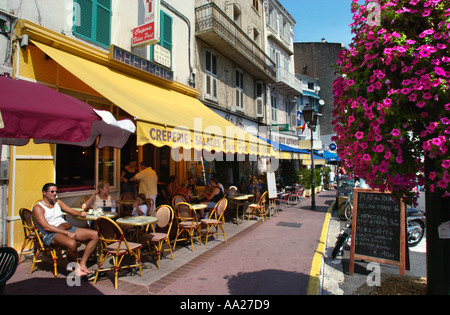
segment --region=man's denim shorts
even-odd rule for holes
[[[43,243],[48,246],[50,246],[53,240],[53,239],[57,233],[48,233],[43,239]],[[76,227],[73,227],[67,231],[70,231],[68,232],[75,233],[76,229],[77,229]]]

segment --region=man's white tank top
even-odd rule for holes
[[[63,215],[63,213],[59,204],[56,202],[54,207],[49,209],[48,205],[47,207],[42,201],[38,203],[41,207],[43,207],[45,211],[44,215],[46,220],[47,220],[48,224],[57,227],[63,223],[68,223],[64,220]],[[46,231],[38,224],[37,225],[38,229],[40,230],[44,237],[48,234],[50,233]]]

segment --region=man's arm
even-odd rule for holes
[[[86,217],[86,212],[82,211],[81,212],[76,210],[74,210],[68,206],[63,202],[61,200],[57,200],[57,201],[60,206],[62,211],[74,216],[77,216]]]

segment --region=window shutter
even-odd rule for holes
[[[74,8],[81,11],[76,13],[81,17],[80,20],[80,24],[74,26],[74,33],[90,39],[92,38],[93,6],[93,0],[77,0],[78,6]]]
[[[160,29],[160,45],[165,48],[172,52],[172,18],[163,11],[161,11],[160,18],[161,16]]]
[[[263,83],[259,82],[257,82],[256,85],[256,96],[255,94],[256,102],[256,117],[264,117],[264,98],[263,87]]]
[[[79,23],[75,23],[73,29],[74,34],[105,47],[109,47],[111,40],[111,0],[76,0],[77,5],[75,9],[81,12],[74,12],[77,21],[79,17]]]
[[[110,12],[111,4],[111,0],[98,0],[97,8],[96,31],[96,41],[101,44],[105,46],[109,46],[111,41],[110,39],[111,33],[111,10]]]

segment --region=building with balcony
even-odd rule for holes
[[[271,60],[274,61],[276,69],[276,82],[272,83],[268,85],[268,111],[269,115],[268,124],[272,126],[271,139],[294,148],[298,148],[297,115],[303,90],[302,81],[295,76],[295,67],[293,39],[294,35],[293,30],[296,22],[286,9],[276,0],[264,0],[266,23],[266,50]]]

